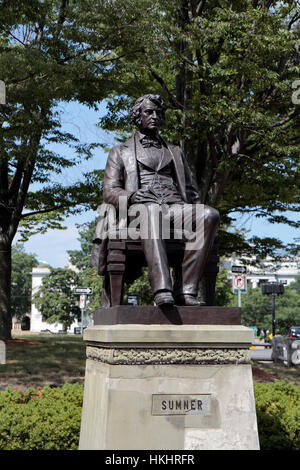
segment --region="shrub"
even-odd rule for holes
[[[79,442],[80,426],[83,395],[83,386],[79,384],[66,384],[62,387],[52,388],[48,387],[33,389],[29,389],[24,392],[9,388],[0,393],[0,450],[77,450]],[[286,384],[282,382],[275,383],[254,383],[258,428],[261,450],[300,450],[300,387]]]
[[[261,450],[300,450],[300,387],[287,384],[283,382],[277,382],[273,383],[255,383],[254,387],[258,426],[258,430]]]
[[[42,389],[29,389],[24,392],[7,388],[6,391],[0,393],[0,450],[74,450],[78,448],[81,417],[81,412],[83,396],[83,386],[78,384],[66,384],[62,387],[52,388],[46,386]]]

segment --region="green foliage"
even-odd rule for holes
[[[300,325],[300,277],[299,275],[295,282],[291,283],[289,286],[285,287],[285,291],[284,294],[276,299],[276,328],[278,331],[278,333],[287,334],[289,328],[293,325]]]
[[[248,293],[242,296],[242,321],[245,325],[256,326],[260,329],[271,330],[272,320],[272,310],[271,297],[267,295],[262,295],[261,287],[253,289],[254,288],[248,286]],[[275,305],[276,333],[281,334],[286,334],[290,326],[300,324],[300,280],[299,277],[296,281],[285,287],[284,294],[275,298]],[[234,302],[237,303],[236,296],[235,296]]]
[[[81,271],[90,268],[91,262],[92,242],[97,220],[87,223],[76,227],[81,230],[79,230],[79,236],[78,240],[80,243],[81,250],[67,250],[71,264],[73,265]]]
[[[260,445],[261,450],[300,450],[300,387],[287,384],[281,382],[271,384],[255,383],[254,387],[258,425]]]
[[[78,448],[83,396],[83,386],[78,384],[66,384],[62,387],[51,388],[47,387],[34,389],[30,388],[25,391],[8,389],[0,394],[0,450],[74,450]],[[254,383],[254,389],[260,446],[260,450],[300,450],[300,387],[287,384],[283,382],[277,383]]]
[[[96,224],[96,220],[82,225],[79,234],[79,241],[81,246],[81,250],[69,250],[70,261],[74,266],[80,270],[80,277],[82,285],[85,285],[93,288],[93,295],[88,304],[88,308],[91,313],[101,305],[101,298],[102,282],[96,270],[90,266],[90,262],[92,247],[92,240]],[[139,295],[140,299],[141,305],[153,305],[153,295],[148,278],[148,270],[144,268],[142,275],[129,286],[127,285],[124,286],[124,299],[125,303],[128,294]]]
[[[38,226],[42,232],[50,228],[58,228],[65,216],[91,206],[95,208],[100,199],[99,173],[92,175],[88,173],[79,181],[68,184],[58,182],[57,176],[92,156],[99,143],[86,144],[63,130],[58,109],[58,102],[76,100],[91,107],[96,107],[95,103],[103,98],[103,91],[97,80],[98,74],[92,60],[86,60],[93,52],[93,45],[85,49],[79,45],[84,44],[86,35],[84,31],[80,32],[85,15],[78,16],[76,4],[52,0],[45,2],[34,1],[25,5],[20,2],[16,11],[11,10],[9,3],[5,2],[1,5],[0,44],[0,62],[1,78],[6,84],[7,105],[0,107],[1,162],[0,167],[0,218],[1,232],[11,240],[19,224],[25,241],[31,233],[36,233],[34,227]],[[59,152],[55,151],[59,145]]]
[[[88,297],[87,309],[90,316],[92,316],[94,311],[101,306],[102,281],[98,274],[96,268],[90,267],[85,269],[80,273],[79,273],[81,285],[85,287],[92,287],[93,291],[93,295]]]
[[[88,303],[87,307],[91,316],[95,309],[101,305],[101,301],[102,281],[97,272],[96,269],[91,266],[91,255],[93,243],[92,243],[94,231],[96,226],[96,220],[95,220],[80,226],[79,236],[79,240],[81,248],[80,250],[67,250],[71,264],[79,270],[80,285],[93,288],[93,296],[88,298]]]
[[[52,268],[49,274],[43,277],[41,286],[38,291],[33,297],[33,302],[40,311],[45,319],[50,323],[54,323],[59,322],[63,323],[65,329],[73,323],[76,318],[79,319],[81,313],[78,304],[78,297],[74,291],[74,287],[80,286],[80,277],[77,273],[70,269],[56,268],[57,269]]]
[[[130,128],[127,114],[135,98],[146,93],[160,93],[168,103],[167,120],[162,134],[172,143],[181,144],[197,180],[202,202],[219,207],[222,223],[234,221],[235,213],[252,213],[274,223],[283,222],[299,228],[299,221],[294,222],[287,217],[287,210],[299,212],[299,108],[291,101],[293,81],[299,78],[298,54],[299,30],[297,26],[297,1],[279,2],[248,1],[196,2],[149,0],[139,1],[118,0],[103,2],[102,17],[111,18],[109,23],[101,22],[101,31],[112,35],[122,61],[114,60],[106,73],[116,88],[109,98],[107,115],[100,121],[103,128],[120,132],[121,140]],[[279,253],[284,248],[291,250],[294,246],[284,247],[276,237],[266,240],[255,238],[246,242],[242,234],[226,235],[224,230],[219,232],[222,255],[241,247],[251,253]],[[93,13],[97,17],[97,7],[94,2]]]
[[[180,143],[189,161],[198,184],[201,201],[218,208],[226,225],[233,220],[232,212],[254,213],[274,223],[282,222],[299,228],[299,221],[293,222],[286,216],[287,211],[299,212],[299,107],[291,101],[293,81],[299,79],[299,30],[297,26],[297,0],[282,2],[257,0],[240,2],[229,0],[202,2],[175,0],[82,0],[75,2],[63,2],[59,0],[22,2],[17,1],[1,3],[0,46],[0,79],[6,83],[7,106],[0,106],[0,242],[4,247],[1,258],[10,246],[21,222],[24,240],[32,233],[61,225],[64,216],[98,206],[101,199],[102,170],[86,173],[81,181],[70,184],[58,183],[56,177],[91,156],[99,143],[87,145],[62,129],[57,106],[61,101],[77,101],[97,110],[102,100],[108,100],[107,113],[99,123],[102,128],[119,132],[120,140],[124,139],[130,129],[128,111],[136,98],[148,92],[161,94],[169,106],[164,135],[171,143]],[[282,246],[277,239],[245,241],[242,235],[226,236],[223,229],[222,255],[244,246],[249,253],[280,251]],[[1,337],[11,330],[8,288],[0,284],[2,303],[0,310]],[[68,156],[54,150],[57,144],[68,146]],[[10,279],[6,261],[0,279]],[[288,246],[295,253],[300,247]]]
[[[78,449],[83,393],[83,387],[78,384],[66,384],[62,387],[37,389],[28,388],[25,392],[13,390],[9,388],[5,391],[0,393],[0,450],[74,450]]]
[[[141,276],[135,280],[132,284],[128,286],[126,284],[124,291],[124,297],[126,302],[127,295],[139,295],[140,305],[153,305],[154,302],[153,297],[153,293],[149,282],[148,275],[148,269],[144,268]]]
[[[38,262],[35,255],[26,253],[22,244],[17,244],[12,247],[12,289],[11,293],[12,301],[12,312],[18,319],[22,319],[31,309],[31,293],[32,277],[31,273],[34,266],[37,266]]]
[[[215,305],[220,306],[227,306],[231,304],[233,300],[233,297],[232,288],[229,282],[228,281],[228,271],[221,269],[218,274],[217,276],[216,283],[216,292],[214,302]]]
[[[97,206],[101,200],[101,182],[103,171],[88,172],[78,181],[69,183],[70,179],[60,182],[57,176],[91,157],[100,143],[85,144],[61,127],[58,104],[63,101],[76,101],[96,109],[99,102],[107,96],[108,90],[99,79],[101,72],[93,59],[102,47],[101,42],[103,38],[97,35],[97,41],[86,24],[90,9],[81,9],[76,2],[63,2],[59,0],[23,2],[16,0],[16,2],[1,2],[0,9],[0,78],[6,85],[6,105],[0,105],[0,305],[0,337],[11,337],[11,311],[9,290],[10,270],[11,265],[8,256],[16,231],[20,229],[22,241],[26,241],[32,233],[43,233],[50,228],[60,228],[65,217]]]

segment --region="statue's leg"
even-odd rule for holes
[[[148,267],[149,279],[152,290],[154,294],[160,291],[172,291],[172,284],[169,267],[165,242],[162,237],[162,233],[160,220],[160,206],[156,204],[144,204],[147,208],[144,217],[147,217],[148,229],[148,237],[141,239],[142,246]],[[141,222],[143,225],[143,220]]]
[[[175,295],[189,294],[195,296],[197,295],[199,283],[204,273],[206,264],[215,238],[219,223],[219,214],[217,210],[208,206],[199,206],[196,211],[196,205],[192,205],[192,209],[184,213],[184,217],[191,217],[191,220],[184,220],[184,227],[192,227],[192,231],[188,236],[190,240],[190,234],[194,234],[199,243],[190,243],[187,239],[185,250],[181,267],[177,268],[176,272],[176,278],[174,286]]]

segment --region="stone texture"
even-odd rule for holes
[[[249,348],[253,335],[252,330],[242,327],[214,326],[195,328],[170,325],[152,327],[141,329],[133,325],[118,325],[110,332],[103,325],[86,329],[84,337],[87,342],[87,356],[84,397],[80,442],[80,449],[139,450],[230,450],[250,450],[259,448],[251,368],[249,361]],[[211,395],[211,414],[159,415],[152,414],[152,401],[155,394],[182,395],[191,395],[204,394]]]
[[[146,348],[113,348],[87,347],[87,358],[110,364],[138,365],[155,364],[229,364],[250,363],[250,351],[245,349],[224,349],[185,348],[158,348],[154,349]]]
[[[88,344],[97,342],[100,345],[109,345],[111,348],[114,345],[126,347],[136,346],[143,347],[154,347],[162,344],[166,347],[177,347],[187,345],[191,347],[195,346],[200,347],[212,345],[215,347],[221,346],[240,347],[249,348],[253,339],[253,330],[239,325],[146,325],[131,324],[129,325],[97,325],[84,331],[84,339]],[[234,336],[234,343],[232,340]]]

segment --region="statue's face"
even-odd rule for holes
[[[146,100],[142,103],[141,110],[141,123],[140,128],[146,130],[155,132],[159,130],[163,122],[163,113],[161,108],[150,100]]]

